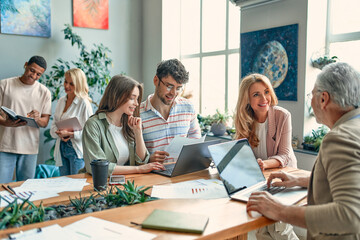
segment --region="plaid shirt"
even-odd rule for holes
[[[152,98],[153,94],[148,97],[146,101],[142,102],[140,108],[140,116],[142,120],[143,130],[143,137],[147,148],[151,155],[157,150],[164,150],[174,137],[179,135],[183,137],[194,138],[201,138],[201,132],[195,111],[193,105],[186,99],[181,97],[177,97],[170,111],[169,117],[166,121],[161,114],[151,105],[150,99]]]

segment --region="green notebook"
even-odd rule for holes
[[[208,222],[209,218],[203,215],[198,215],[186,213],[177,212],[155,209],[144,221],[142,224],[142,227],[145,228],[165,230],[182,232],[199,233],[203,232]]]

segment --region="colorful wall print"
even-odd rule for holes
[[[50,0],[0,0],[1,16],[1,33],[34,36],[47,37],[51,37],[51,15]]]
[[[108,29],[108,0],[73,0],[73,25],[77,27],[95,28],[100,29]]]
[[[279,100],[297,101],[297,73],[298,51],[298,24],[284,26],[245,33],[241,33],[241,75],[243,77],[251,73],[259,73],[267,76],[271,81]]]

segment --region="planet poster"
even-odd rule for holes
[[[279,100],[292,101],[297,101],[297,79],[298,57],[298,24],[295,24],[273,28],[260,30],[241,34],[241,74],[242,78],[251,73],[259,73],[268,77],[273,85],[275,92]]]

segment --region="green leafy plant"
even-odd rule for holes
[[[44,75],[39,81],[45,85],[52,92],[52,101],[58,100],[63,92],[63,85],[65,73],[69,69],[74,67],[82,69],[86,75],[89,88],[89,95],[93,100],[93,104],[98,105],[94,100],[96,94],[102,95],[107,85],[111,78],[110,73],[110,68],[112,65],[112,59],[107,55],[111,52],[110,49],[102,44],[94,44],[92,49],[88,50],[86,46],[84,45],[81,37],[75,33],[69,24],[65,24],[65,29],[63,29],[65,40],[70,40],[72,46],[76,46],[79,51],[79,57],[74,61],[67,61],[61,58],[57,59],[53,66],[50,67],[50,71]],[[55,142],[50,151],[50,158],[44,162],[50,165],[55,165],[54,155]],[[55,141],[50,134],[50,129],[45,129],[44,134],[45,139],[44,143]]]
[[[78,213],[84,213],[87,208],[92,204],[96,204],[94,198],[94,196],[92,194],[88,197],[81,197],[81,192],[79,195],[79,198],[75,197],[75,199],[72,199],[69,197],[70,202],[75,209],[76,209]]]
[[[327,134],[328,130],[325,126],[321,126],[316,130],[312,130],[312,131],[311,135],[308,135],[304,137],[303,143],[304,149],[312,150],[318,152],[323,139],[326,134]]]
[[[335,62],[339,59],[337,58],[339,57],[335,56],[330,57],[326,55],[319,57],[313,60],[312,61],[312,66],[321,70],[322,68],[328,64]]]
[[[230,118],[230,116],[227,111],[223,113],[222,113],[217,109],[215,114],[210,117],[212,125],[214,123],[218,124],[221,123],[222,123],[226,125],[226,121]]]
[[[81,37],[74,32],[69,24],[65,24],[65,29],[61,30],[64,32],[64,39],[70,40],[72,46],[76,45],[79,51],[79,56],[77,60],[69,62],[61,58],[58,58],[54,65],[50,67],[50,71],[48,73],[44,74],[40,81],[49,88],[52,94],[52,101],[59,99],[64,80],[65,72],[72,67],[76,67],[82,69],[86,75],[89,88],[89,93],[92,98],[93,93],[98,93],[102,94],[111,78],[110,73],[110,68],[112,65],[112,60],[107,54],[111,52],[110,49],[102,44],[94,44],[92,49],[88,50],[84,44]]]

